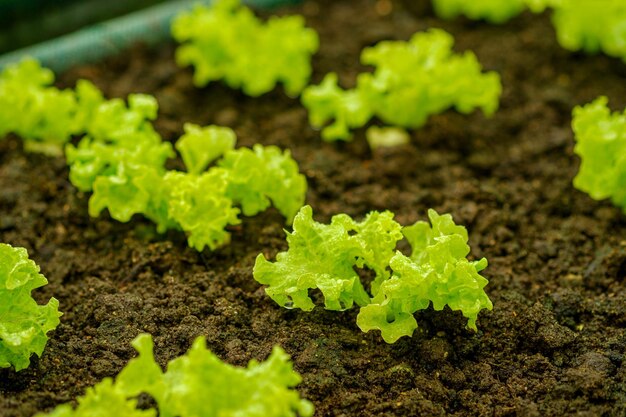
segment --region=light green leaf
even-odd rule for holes
[[[56,328],[59,323],[58,301],[52,297],[46,305],[39,305],[31,296],[32,290],[48,284],[46,278],[39,272],[39,268],[29,257],[25,248],[15,248],[6,244],[0,244],[0,369],[12,366],[18,371],[29,367],[31,354],[41,355],[48,340],[47,333]]]
[[[494,72],[483,73],[481,65],[473,53],[455,54],[452,48],[454,40],[447,32],[437,29],[432,29],[426,32],[415,33],[409,42],[397,41],[383,41],[362,51],[361,63],[375,67],[374,73],[363,73],[358,76],[356,89],[344,90],[337,86],[337,76],[329,73],[320,85],[307,87],[302,96],[302,103],[308,110],[311,124],[317,128],[323,128],[322,137],[326,140],[351,140],[350,130],[365,125],[374,115],[386,123],[396,127],[421,128],[430,116],[454,107],[460,113],[467,114],[479,108],[487,116],[491,116],[497,109],[502,88],[499,75]]]
[[[205,170],[211,162],[222,156],[228,151],[234,148],[236,141],[236,136],[233,130],[229,128],[212,125],[204,128],[187,122],[184,126],[185,133],[176,143],[175,147],[180,153],[188,171],[193,174],[199,174]]]
[[[176,60],[179,66],[195,66],[194,83],[201,87],[212,81],[223,80],[232,88],[243,90],[246,95],[258,96],[272,90],[278,82],[282,82],[288,95],[297,96],[307,84],[311,74],[311,56],[317,51],[319,42],[317,34],[314,30],[305,27],[304,19],[300,16],[282,17],[272,17],[266,24],[257,19],[249,9],[241,5],[239,0],[217,0],[209,7],[197,5],[192,11],[179,14],[174,20],[172,26],[172,35],[177,42],[181,43],[176,52]]]

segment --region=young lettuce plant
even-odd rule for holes
[[[264,362],[250,361],[247,368],[237,368],[220,361],[218,357],[207,349],[205,339],[201,336],[194,342],[187,354],[170,361],[165,373],[154,359],[152,336],[144,334],[137,337],[132,343],[140,355],[131,360],[114,381],[108,377],[87,391],[86,395],[78,399],[78,405],[74,410],[70,404],[61,405],[47,415],[49,417],[102,417],[114,415],[134,417],[155,417],[157,413],[161,417],[193,417],[197,416],[212,417],[240,416],[255,417],[308,417],[313,415],[314,408],[310,402],[301,398],[293,388],[301,382],[301,378],[293,369],[288,355],[279,347],[274,348],[269,358]],[[136,410],[136,396],[147,392],[155,401],[158,409]],[[46,417],[40,413],[38,417]]]
[[[279,253],[275,262],[270,262],[261,254],[257,257],[253,273],[255,280],[267,286],[266,293],[281,306],[311,311],[316,305],[309,295],[309,289],[318,289],[322,295],[326,310],[347,310],[356,303],[360,308],[356,323],[363,331],[380,330],[382,338],[388,343],[393,343],[403,336],[411,336],[418,325],[413,314],[432,304],[435,310],[441,310],[447,305],[453,310],[459,310],[468,320],[468,327],[475,330],[478,313],[483,309],[492,309],[492,304],[483,289],[489,282],[478,273],[487,266],[487,259],[472,262],[465,259],[471,249],[467,244],[468,236],[465,228],[455,224],[449,214],[439,215],[432,209],[428,213],[432,226],[422,221],[404,228],[394,220],[391,212],[372,212],[360,223],[343,214],[335,215],[328,226],[313,221],[311,206],[304,206],[296,216],[293,225],[293,232],[287,233],[288,251]],[[368,268],[376,274],[368,293],[354,268]],[[396,243],[405,236],[413,249],[408,257],[396,250]]]
[[[621,0],[605,0],[598,2],[583,0],[552,0],[547,2],[554,8],[552,20],[555,27],[559,43],[566,49],[573,51],[581,50],[587,53],[603,52],[610,56],[621,58],[626,62],[626,3]]]
[[[106,207],[114,219],[124,222],[129,221],[134,214],[145,212],[150,196],[149,190],[140,189],[139,182],[148,173],[153,171],[163,176],[165,170],[164,165],[167,159],[175,156],[171,144],[163,141],[153,128],[150,121],[156,118],[158,106],[156,101],[152,96],[137,94],[128,96],[128,107],[122,100],[116,99],[105,101],[95,87],[80,83],[77,89],[79,98],[87,96],[91,97],[92,106],[83,108],[84,112],[89,114],[85,119],[87,135],[81,139],[77,146],[70,144],[66,145],[66,157],[70,170],[70,181],[82,192],[94,191],[89,201],[89,214],[96,218]]]
[[[573,182],[576,188],[587,193],[595,200],[610,198],[612,202],[626,213],[626,110],[622,113],[617,112],[612,114],[607,105],[608,101],[607,97],[600,97],[593,102],[584,106],[575,108],[573,112],[573,127],[576,143],[574,151],[581,159],[580,169]]]
[[[363,126],[374,116],[386,123],[395,126],[415,129],[423,126],[431,115],[440,113],[452,107],[465,115],[479,108],[489,117],[497,110],[501,91],[500,76],[494,72],[482,73],[482,67],[473,53],[455,54],[452,49],[454,38],[444,30],[432,29],[423,33],[416,33],[409,42],[397,41],[383,41],[373,47],[365,48],[361,55],[361,63],[375,67],[374,73],[363,73],[358,76],[356,88],[345,91],[337,85],[337,74],[331,73],[326,76],[320,85],[307,87],[302,94],[302,103],[308,109],[310,122],[316,128],[322,128],[322,138],[327,141],[350,140],[351,130]]]
[[[172,36],[181,44],[176,53],[177,63],[181,66],[195,66],[194,83],[201,88],[210,82],[223,79],[231,88],[243,90],[246,95],[258,96],[272,90],[278,82],[282,82],[288,95],[297,96],[307,84],[311,74],[311,56],[317,51],[319,42],[317,32],[304,26],[304,19],[300,16],[280,17],[272,17],[265,23],[255,17],[252,11],[246,7],[240,5],[240,0],[216,0],[211,7],[197,6],[191,11],[183,13],[176,17],[172,25]]]
[[[0,139],[9,133],[15,133],[23,139],[25,148],[30,151],[37,151],[60,156],[64,144],[70,139],[73,134],[77,134],[82,127],[76,123],[75,115],[78,107],[76,96],[72,90],[62,90],[52,87],[55,75],[48,69],[42,68],[36,60],[28,59],[17,64],[9,66],[0,73]]]
[[[48,284],[46,278],[39,273],[40,269],[29,257],[25,248],[15,248],[7,244],[0,244],[0,368],[14,367],[17,372],[30,366],[30,358],[32,354],[41,355],[48,341],[47,333],[58,326],[59,320],[58,301],[52,297],[46,305],[39,305],[31,296],[32,290]]]
[[[217,126],[202,127],[191,124],[185,124],[185,133],[174,146],[180,151],[188,172],[166,171],[164,167],[165,160],[173,155],[170,143],[162,142],[149,123],[144,121],[117,140],[82,139],[77,148],[69,145],[67,151],[71,180],[80,189],[93,192],[89,202],[89,214],[95,218],[105,209],[118,221],[127,222],[134,214],[142,214],[157,224],[157,231],[162,233],[169,229],[181,230],[187,233],[189,245],[200,251],[207,247],[213,250],[230,242],[230,235],[224,228],[240,223],[238,205],[245,216],[253,216],[273,205],[291,222],[297,211],[304,203],[307,185],[306,180],[288,151],[281,151],[278,147],[257,145],[251,150],[246,148],[234,149],[236,135],[231,129]],[[143,102],[145,97],[130,96],[130,108],[125,113],[134,111],[133,103],[140,99],[142,109],[152,115],[157,110]]]

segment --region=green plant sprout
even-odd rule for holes
[[[255,145],[253,150],[245,148],[232,149],[236,136],[231,129],[217,126],[201,127],[186,123],[186,132],[175,147],[183,150],[184,161],[189,164],[187,172],[166,171],[163,164],[172,151],[169,143],[151,143],[148,139],[153,135],[133,135],[134,141],[97,141],[90,138],[83,139],[76,150],[70,145],[67,152],[71,173],[75,172],[74,165],[79,164],[80,170],[88,173],[89,178],[95,174],[89,206],[89,214],[96,218],[105,208],[117,221],[126,222],[135,214],[142,214],[156,223],[159,233],[173,228],[187,232],[189,245],[200,251],[207,246],[213,250],[230,242],[230,235],[224,227],[240,224],[238,204],[245,216],[253,216],[273,205],[290,221],[304,202],[307,187],[306,180],[288,151],[281,151],[278,147]],[[216,158],[220,158],[216,165],[203,172]],[[79,176],[69,176],[73,183]],[[83,170],[86,160],[90,169]],[[76,181],[77,186],[88,181]],[[84,156],[78,152],[84,150]]]
[[[61,314],[58,310],[59,302],[52,297],[46,305],[39,305],[31,296],[32,290],[44,286],[48,282],[44,276],[39,273],[40,269],[35,262],[29,259],[25,248],[15,248],[7,244],[0,243],[0,368],[14,367],[17,372],[30,366],[30,358],[32,354],[41,355],[48,341],[47,333],[57,327],[60,322],[59,318]]]
[[[583,0],[553,0],[546,2],[554,8],[552,19],[560,45],[571,51],[577,51],[581,50],[587,53],[594,53],[603,52],[607,55],[620,58],[626,62],[626,3],[621,0],[605,0],[598,2]]]
[[[179,66],[194,66],[194,83],[200,87],[207,85],[210,81],[223,80],[233,89],[242,89],[245,94],[252,96],[258,96],[274,89],[278,82],[282,82],[287,94],[296,97],[308,83],[311,73],[311,56],[318,50],[319,42],[317,33],[312,29],[306,28],[302,16],[272,17],[265,23],[255,17],[250,9],[241,5],[239,0],[217,0],[209,7],[198,5],[192,11],[182,13],[174,19],[172,26],[172,34],[175,40],[181,44],[176,52],[176,60]]]
[[[185,132],[176,144],[188,172],[167,171],[165,167],[166,160],[176,156],[172,145],[161,138],[152,125],[158,114],[158,103],[153,96],[141,94],[130,94],[126,103],[120,99],[106,100],[100,90],[88,81],[80,80],[74,90],[59,91],[53,87],[7,90],[2,80],[26,80],[30,77],[48,82],[52,74],[34,61],[28,60],[6,69],[0,76],[0,103],[23,100],[19,96],[22,92],[28,96],[26,100],[37,102],[45,109],[55,106],[57,93],[71,96],[76,106],[71,112],[63,113],[65,123],[72,126],[72,135],[84,135],[77,144],[65,144],[65,155],[70,171],[70,180],[81,192],[92,192],[89,201],[89,215],[95,218],[106,209],[113,219],[126,223],[138,213],[155,222],[159,233],[172,229],[185,231],[190,245],[201,252],[206,246],[212,250],[230,242],[230,235],[224,228],[240,223],[239,212],[251,217],[273,205],[283,214],[289,224],[305,200],[307,184],[291,154],[274,146],[235,149],[236,135],[231,129],[217,126],[202,127],[191,124],[184,125]],[[26,135],[39,146],[59,146],[70,138],[49,136],[42,130],[34,130],[29,119],[19,119],[6,130]],[[19,97],[5,97],[10,92]]]
[[[361,63],[375,67],[374,73],[363,73],[358,75],[356,89],[344,90],[338,86],[337,74],[329,73],[320,85],[307,87],[302,94],[302,103],[308,109],[310,122],[316,128],[322,128],[322,138],[327,141],[351,140],[351,130],[363,126],[374,116],[393,126],[416,129],[423,126],[431,115],[440,113],[452,107],[466,115],[479,107],[487,117],[492,115],[498,108],[501,91],[500,77],[496,72],[482,73],[481,65],[473,53],[455,54],[452,49],[454,38],[444,30],[432,29],[426,32],[416,33],[409,42],[397,41],[384,41],[362,51]]]
[[[76,96],[72,90],[59,90],[51,86],[54,80],[54,74],[50,70],[42,68],[36,60],[25,60],[18,64],[8,67],[0,73],[0,139],[10,132],[18,135],[24,140],[25,148],[30,151],[37,151],[57,155],[61,155],[63,145],[74,135],[82,129],[75,117],[78,107]]]
[[[580,169],[573,182],[575,188],[587,193],[595,200],[610,198],[612,202],[626,213],[626,110],[622,113],[611,113],[607,106],[608,101],[607,97],[600,97],[593,102],[584,106],[576,107],[573,112],[573,127],[576,143],[574,151],[581,159]]]
[[[287,233],[288,251],[279,253],[275,262],[270,262],[261,253],[257,257],[253,273],[255,279],[266,286],[266,293],[280,306],[310,311],[316,306],[309,294],[309,289],[318,289],[322,294],[325,308],[329,310],[346,310],[357,304],[360,308],[356,322],[362,331],[380,330],[382,338],[388,343],[393,343],[403,336],[411,336],[418,325],[413,314],[432,304],[435,310],[441,310],[447,305],[453,310],[459,310],[468,320],[468,327],[475,330],[478,313],[483,309],[492,309],[492,304],[483,289],[489,282],[478,273],[488,265],[485,258],[472,262],[465,259],[471,249],[467,244],[468,236],[465,227],[456,225],[449,214],[439,215],[432,209],[428,213],[432,226],[423,220],[404,228],[394,220],[391,212],[370,212],[362,222],[357,222],[345,214],[334,215],[329,226],[313,221],[311,206],[304,206],[296,216],[293,225],[293,232]],[[355,268],[369,268],[375,275],[368,294]],[[405,236],[412,248],[411,256],[406,256],[396,250],[397,243]]]
[[[197,338],[187,353],[169,362],[165,373],[154,359],[152,336],[142,333],[132,343],[139,355],[128,363],[115,380],[107,378],[88,390],[84,396],[78,399],[78,406],[74,408],[68,404],[59,406],[49,414],[38,414],[37,417],[107,417],[113,415],[133,417],[156,417],[157,413],[161,417],[240,417],[311,417],[314,411],[312,403],[300,397],[294,387],[301,382],[301,377],[293,370],[289,356],[277,345],[265,362],[250,361],[247,368],[240,368],[224,363],[207,348],[204,337]],[[156,409],[138,410],[136,397],[143,393],[149,394],[156,402]]]

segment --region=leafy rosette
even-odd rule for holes
[[[363,331],[380,330],[384,341],[393,343],[403,336],[410,336],[418,326],[413,314],[432,305],[435,310],[441,310],[446,306],[453,310],[459,310],[468,320],[468,327],[475,330],[478,313],[483,309],[491,309],[493,305],[484,291],[488,281],[478,273],[488,265],[486,259],[472,262],[466,258],[470,251],[466,229],[454,223],[450,214],[439,215],[433,210],[428,211],[432,226],[425,222],[419,222],[403,230],[390,212],[372,212],[360,223],[343,214],[334,216],[329,226],[313,221],[311,208],[305,205],[295,218],[293,232],[287,234],[288,251],[279,253],[275,262],[269,262],[261,253],[257,258],[253,272],[255,280],[266,285],[266,293],[281,306],[311,311],[316,305],[309,295],[309,289],[320,289],[325,308],[331,310],[343,310],[352,307],[355,302],[360,308],[356,323]],[[370,285],[370,294],[366,290],[355,268],[370,268],[376,276]],[[397,242],[402,239],[403,233],[411,245],[413,251],[409,257],[395,250]]]
[[[591,103],[574,109],[572,126],[575,134],[576,144],[574,151],[581,159],[579,171],[573,182],[576,188],[589,194],[594,199],[599,200],[610,198],[612,202],[626,212],[626,148],[626,111],[612,113],[607,106],[608,101],[607,97],[601,97]]]
[[[299,16],[283,17],[273,17],[266,24],[256,18],[250,9],[241,5],[239,0],[218,0],[211,7],[197,6],[191,11],[182,13],[175,18],[172,25],[172,34],[175,40],[181,43],[176,53],[177,63],[181,66],[194,66],[194,83],[198,86],[203,86],[212,81],[223,80],[232,88],[241,89],[249,96],[258,96],[272,90],[279,81],[283,83],[288,95],[297,96],[307,84],[311,74],[311,56],[317,51],[319,42],[317,34],[314,30],[305,27],[303,18]]]
[[[187,353],[169,362],[166,373],[154,360],[152,336],[143,333],[132,342],[139,353],[138,357],[131,360],[114,381],[108,378],[87,391],[86,395],[78,399],[78,406],[74,409],[68,404],[57,407],[48,417],[95,417],[115,415],[134,417],[151,417],[157,414],[161,417],[193,417],[197,416],[212,417],[311,417],[315,408],[310,402],[301,398],[293,388],[301,382],[301,378],[293,369],[288,355],[279,347],[275,347],[266,362],[250,361],[247,368],[240,368],[224,363],[207,348],[204,337],[198,337]],[[136,410],[136,397],[143,393],[149,394],[156,402],[157,409]]]
[[[323,128],[322,136],[326,141],[351,139],[351,129],[363,126],[374,116],[390,125],[409,128],[418,128],[423,126],[430,116],[454,108],[465,115],[479,108],[487,116],[491,116],[498,109],[501,90],[500,76],[494,72],[482,73],[481,65],[473,53],[455,54],[452,49],[454,39],[447,32],[437,29],[432,29],[426,32],[415,34],[409,42],[397,41],[382,41],[373,47],[365,48],[361,55],[361,63],[375,67],[374,73],[363,73],[358,76],[356,89],[344,90],[338,87],[336,74],[328,74],[320,86],[310,86],[303,93],[302,102],[309,111],[310,123],[317,128]]]
[[[604,0],[600,3],[586,0],[553,0],[554,11],[552,16],[552,20],[555,27],[559,43],[566,49],[574,51],[582,50],[587,53],[603,52],[608,55],[621,58],[626,62],[626,3],[621,0]]]
[[[61,154],[63,145],[75,134],[79,133],[81,126],[75,123],[75,115],[77,111],[77,99],[75,93],[70,90],[60,90],[52,86],[54,79],[54,74],[48,69],[42,68],[36,60],[26,59],[17,64],[11,65],[0,73],[0,139],[8,133],[14,133],[23,138],[26,150],[43,152],[57,155]]]
[[[92,103],[92,107],[85,107],[85,112],[89,111],[89,115],[84,117],[86,121],[86,131],[90,134],[80,141],[77,146],[70,144],[66,146],[66,158],[70,168],[70,181],[81,191],[93,191],[89,204],[89,212],[92,217],[97,217],[103,209],[108,209],[112,218],[126,223],[135,214],[148,212],[152,190],[143,188],[140,184],[145,184],[145,177],[154,172],[163,176],[165,161],[174,155],[171,144],[163,141],[149,122],[156,117],[157,103],[153,97],[145,95],[129,95],[128,108],[122,100],[99,101],[96,94],[84,85],[84,97]]]
[[[39,273],[40,269],[29,257],[25,248],[15,248],[6,244],[0,244],[0,369],[12,366],[18,371],[29,367],[31,354],[41,355],[48,341],[47,333],[57,327],[59,323],[58,301],[52,297],[46,305],[39,305],[31,296],[31,291],[47,284],[46,278]]]

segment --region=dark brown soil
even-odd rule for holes
[[[0,241],[27,248],[51,283],[35,295],[42,301],[55,295],[64,314],[41,359],[23,372],[0,370],[0,416],[29,416],[75,398],[103,377],[115,375],[134,354],[129,342],[141,331],[154,334],[158,360],[163,363],[185,352],[196,335],[206,335],[211,349],[230,364],[243,365],[252,358],[265,359],[275,343],[289,351],[303,379],[298,391],[316,405],[316,416],[626,416],[626,217],[608,202],[595,202],[571,186],[579,161],[572,151],[571,108],[606,94],[615,110],[626,107],[626,66],[615,58],[572,54],[559,48],[547,16],[524,15],[501,27],[463,20],[443,22],[423,8],[394,3],[370,0],[321,0],[287,10],[304,14],[321,35],[322,47],[314,61],[316,82],[328,71],[335,70],[346,85],[354,84],[360,49],[383,39],[407,39],[414,31],[440,26],[456,35],[458,50],[473,49],[487,69],[500,71],[504,85],[501,109],[491,121],[478,114],[465,116],[450,112],[432,118],[425,128],[414,132],[410,146],[370,152],[360,130],[352,144],[325,144],[309,126],[305,109],[278,90],[254,100],[217,83],[201,90],[192,87],[190,71],[176,69],[172,45],[151,52],[138,48],[104,64],[75,69],[61,77],[60,85],[72,86],[79,77],[91,79],[112,98],[140,91],[157,95],[161,108],[157,128],[169,141],[177,138],[184,122],[227,124],[235,129],[242,145],[271,144],[291,148],[309,182],[308,202],[323,222],[341,211],[360,218],[371,210],[391,209],[403,225],[425,218],[427,207],[450,213],[469,229],[473,257],[488,257],[490,265],[485,272],[494,309],[480,314],[477,335],[465,330],[463,317],[450,311],[417,313],[418,332],[389,346],[376,333],[362,334],[355,324],[356,311],[332,312],[318,308],[312,314],[279,308],[252,278],[252,264],[259,251],[272,256],[285,248],[282,217],[274,210],[247,220],[233,231],[232,245],[215,252],[195,253],[178,232],[159,237],[149,222],[138,217],[126,224],[87,217],[87,196],[77,192],[68,181],[64,160],[24,153],[18,138],[0,141]]]

